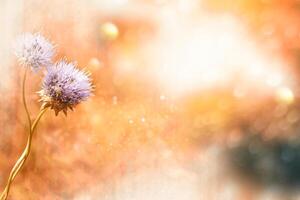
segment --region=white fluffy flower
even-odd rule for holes
[[[54,54],[54,46],[46,39],[41,35],[38,33],[33,34],[27,33],[24,34],[19,36],[18,36],[14,45],[14,50],[15,54],[17,57],[20,64],[26,67],[31,67],[32,70],[36,72],[44,66],[48,66],[52,64],[52,58]]]

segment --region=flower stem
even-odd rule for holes
[[[27,75],[28,70],[28,66],[27,68],[26,66],[23,78],[22,87],[22,99],[24,108],[26,112],[28,123],[28,128],[29,130],[27,131],[31,132],[31,119],[29,111],[27,106],[25,94],[25,87]]]
[[[25,71],[22,84],[22,98],[28,121],[29,127],[28,131],[29,133],[25,149],[15,164],[11,171],[5,188],[0,197],[0,200],[6,200],[12,183],[16,176],[19,172],[23,166],[29,155],[30,154],[32,139],[33,132],[35,131],[36,127],[42,116],[45,112],[47,108],[41,110],[37,117],[33,123],[32,125],[31,120],[31,119],[26,102],[25,93],[25,85],[27,74],[28,67],[27,69],[26,67]]]
[[[15,178],[20,171],[28,157],[30,153],[32,141],[32,137],[35,130],[41,118],[48,108],[41,109],[37,117],[33,123],[30,129],[28,138],[26,146],[22,154],[17,161],[14,166],[10,173],[6,186],[3,192],[0,197],[1,200],[6,200],[8,196],[9,191],[12,183]]]

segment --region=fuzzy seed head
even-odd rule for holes
[[[87,100],[90,96],[92,91],[92,86],[91,81],[87,72],[77,69],[73,63],[68,63],[62,60],[53,65],[48,67],[42,85],[42,89],[39,93],[43,103],[43,107],[49,107],[55,111],[56,115],[62,110],[66,115],[68,108],[72,110],[75,106],[83,101]]]
[[[39,71],[42,67],[51,65],[53,56],[54,56],[54,46],[46,39],[40,34],[38,33],[33,34],[29,33],[25,33],[25,34],[18,36],[14,44],[14,52],[16,56],[18,59],[19,63],[25,67],[29,67],[35,72]]]

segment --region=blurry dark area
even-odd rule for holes
[[[299,152],[300,146],[300,142],[299,137],[294,138],[290,141],[286,140],[275,140],[275,139],[267,141],[263,140],[259,135],[253,135],[244,139],[240,144],[229,151],[229,161],[231,162],[231,166],[239,172],[243,177],[265,186],[279,186],[283,189],[292,190],[297,190],[300,183],[300,175],[299,171],[300,163],[300,156]]]

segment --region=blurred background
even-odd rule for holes
[[[24,69],[18,66],[11,47],[15,37],[24,32],[39,32],[56,44],[57,53],[56,60],[63,57],[70,61],[76,60],[81,68],[86,68],[91,72],[95,89],[93,97],[79,106],[66,117],[62,115],[56,117],[53,112],[48,112],[42,120],[34,137],[32,153],[24,168],[13,184],[9,200],[158,200],[300,200],[300,86],[300,0],[294,0],[50,0],[0,0],[0,187],[4,187],[11,168],[22,151],[26,141],[26,118],[21,99],[21,77]],[[40,106],[36,92],[40,89],[42,74],[31,74],[27,83],[27,97],[33,119]]]

